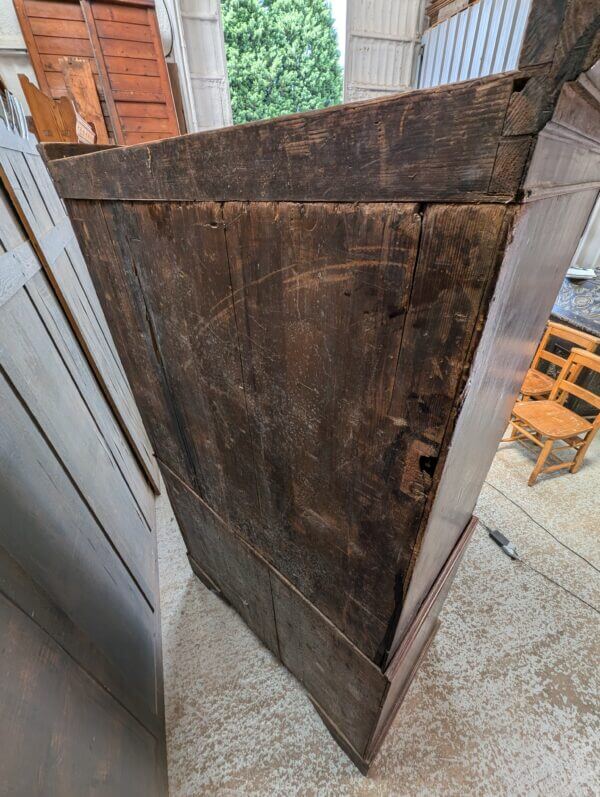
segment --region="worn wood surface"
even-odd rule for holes
[[[105,794],[110,795],[166,795],[166,773],[156,550],[154,493],[129,440],[106,398],[89,353],[80,346],[74,319],[82,319],[105,348],[98,347],[97,356],[112,350],[111,374],[127,384],[106,328],[93,311],[95,297],[82,259],[63,261],[76,245],[70,225],[41,162],[31,144],[3,133],[0,139],[0,161],[3,178],[0,189],[0,506],[0,634],[3,644],[0,672],[0,776],[3,793],[21,795]],[[63,286],[75,311],[70,317],[61,303]]]
[[[139,0],[109,2],[101,0],[14,0],[15,8],[40,88],[55,99],[64,98],[69,92],[69,80],[63,72],[64,58],[75,58],[86,62],[100,100],[100,106],[94,102],[94,113],[100,144],[110,140],[120,144],[130,144],[163,138],[179,134],[179,126],[156,18],[154,4]],[[141,123],[132,125],[131,115]],[[84,98],[87,107],[90,100]]]
[[[80,114],[87,122],[92,124],[96,134],[95,143],[102,145],[110,143],[95,82],[93,70],[89,60],[68,57],[61,60],[61,70],[63,74],[67,91],[69,97]]]
[[[357,761],[368,764],[432,634],[443,597],[439,579],[457,559],[480,485],[510,412],[509,393],[526,371],[525,355],[509,359],[510,350],[529,351],[539,339],[538,320],[550,312],[550,296],[535,287],[547,268],[549,283],[566,267],[596,183],[595,146],[568,135],[592,107],[593,88],[560,84],[590,56],[592,19],[571,0],[565,14],[580,46],[567,47],[564,55],[514,74],[157,143],[53,161],[52,171],[66,200],[159,457],[195,571],[228,600],[306,686],[333,733]],[[585,177],[579,169],[585,152],[591,153],[593,169]],[[544,248],[514,249],[531,234]],[[558,220],[561,213],[575,221],[567,236]],[[540,146],[550,154],[547,173],[540,166]],[[539,129],[555,109],[555,117],[542,136]],[[499,367],[494,345],[507,352]],[[556,41],[573,39],[560,28]],[[400,673],[391,692],[391,669]],[[533,251],[538,266],[525,268]]]
[[[53,173],[62,196],[70,198],[169,200],[218,200],[413,201],[490,201],[498,197],[488,191],[504,116],[513,88],[513,78],[505,76],[343,106],[192,135],[173,141],[165,141],[99,156],[54,164]],[[503,196],[509,199],[519,186],[514,184]]]
[[[21,150],[15,150],[2,146],[6,134],[0,134],[0,178],[39,258],[70,321],[107,398],[154,489],[158,492],[158,471],[146,432],[122,366],[117,356],[110,332],[64,206],[57,194],[44,163],[31,142],[21,142]]]

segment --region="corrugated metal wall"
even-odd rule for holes
[[[348,0],[347,15],[344,101],[349,101],[365,99],[388,93],[394,93],[406,90],[413,85],[421,33],[424,23],[424,0]]]
[[[423,36],[423,54],[417,86],[424,88],[471,79],[482,76],[509,71],[517,68],[519,54],[530,7],[531,0],[483,0],[426,31]]]

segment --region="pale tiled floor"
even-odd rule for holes
[[[467,552],[444,609],[441,628],[367,779],[361,776],[329,736],[300,686],[257,640],[235,613],[192,576],[168,501],[161,499],[159,510],[159,539],[169,764],[171,797],[195,797],[199,795],[282,796],[303,795],[381,795],[399,797],[538,795],[546,797],[600,795],[600,619],[597,614],[523,566],[506,558],[479,526]],[[600,606],[600,575],[562,547],[490,485],[494,485],[575,550],[600,567],[600,440],[596,441],[580,474],[544,478],[532,489],[525,485],[533,460],[516,444],[501,447],[480,496],[477,513],[486,524],[500,528],[532,564],[596,606]]]

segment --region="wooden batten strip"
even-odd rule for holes
[[[500,196],[488,194],[504,117],[513,89],[513,77],[504,75],[455,85],[253,123],[84,158],[76,162],[62,161],[51,166],[60,194],[66,198],[151,200],[272,201],[510,201],[519,186],[506,186]]]
[[[34,274],[41,269],[41,265],[33,248],[29,241],[23,241],[18,247],[0,255],[0,307],[6,303]]]

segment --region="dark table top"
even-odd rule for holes
[[[573,280],[565,278],[552,311],[551,317],[555,320],[596,336],[600,336],[600,268],[594,279],[582,280]]]

